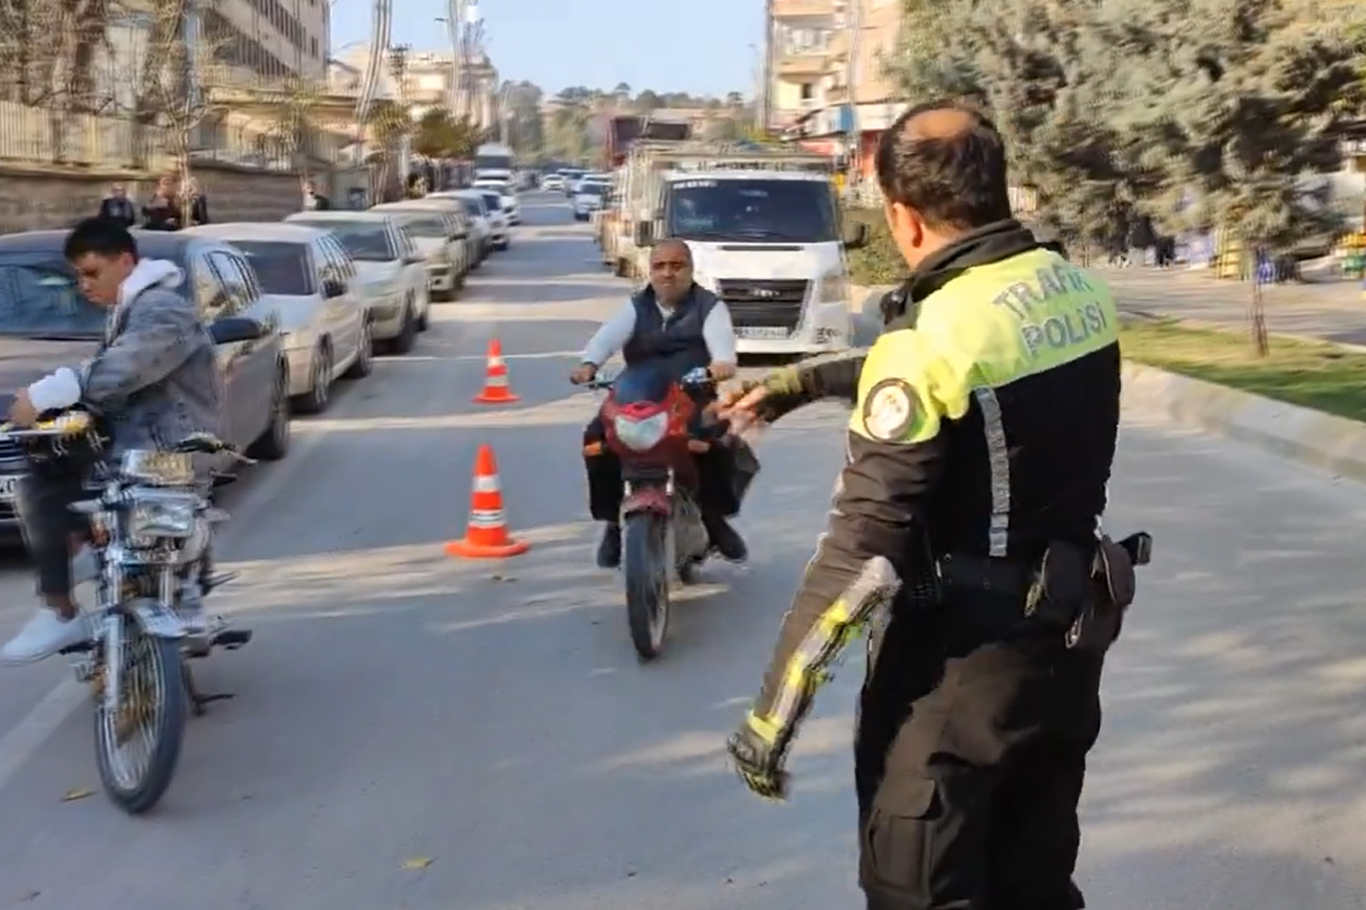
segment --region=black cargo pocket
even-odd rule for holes
[[[942,811],[935,781],[925,778],[897,781],[877,798],[887,805],[874,807],[865,831],[861,869],[862,886],[870,892],[891,891],[928,900],[933,870],[931,866],[935,852],[935,837]]]

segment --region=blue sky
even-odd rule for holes
[[[480,7],[486,24],[487,49],[502,78],[531,80],[551,94],[574,84],[610,90],[620,81],[636,90],[679,91],[722,96],[731,90],[753,95],[758,48],[763,34],[763,0],[687,0],[673,3],[632,0],[483,0]],[[449,50],[443,24],[432,21],[446,12],[446,0],[396,0],[391,40],[395,44],[409,44],[416,50]],[[370,0],[337,0],[333,6],[333,51],[369,37],[371,13]]]

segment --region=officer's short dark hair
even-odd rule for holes
[[[948,99],[916,105],[901,114],[879,139],[875,160],[878,181],[886,201],[902,204],[917,211],[930,226],[966,230],[1011,218],[1006,155],[1003,139],[993,122],[976,107],[959,101]],[[938,111],[963,113],[964,128],[937,133],[916,131],[913,119]]]
[[[136,242],[129,230],[118,222],[99,217],[92,217],[77,223],[66,238],[63,247],[63,255],[70,262],[91,253],[113,259],[127,252],[135,261],[139,258]]]

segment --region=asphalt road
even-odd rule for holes
[[[853,652],[808,724],[794,756],[795,801],[780,808],[748,797],[722,761],[721,744],[753,693],[791,589],[818,532],[841,449],[838,408],[810,409],[764,439],[764,465],[741,523],[753,546],[749,567],[713,566],[677,612],[667,655],[642,668],[630,648],[617,576],[594,569],[577,440],[595,400],[566,386],[572,355],[624,290],[600,269],[585,231],[555,196],[531,196],[512,249],[487,263],[459,303],[439,305],[413,356],[384,359],[372,378],[341,392],[327,416],[299,421],[293,455],[242,482],[220,557],[244,575],[216,604],[256,630],[256,642],[201,664],[204,687],[238,694],[191,723],[176,782],[154,815],[128,819],[98,795],[64,802],[69,791],[98,791],[87,702],[58,662],[0,674],[0,908],[184,910],[828,910],[861,906],[854,882],[849,730],[862,657]],[[1126,424],[1108,524],[1118,533],[1141,527],[1156,533],[1158,554],[1107,674],[1107,721],[1087,785],[1081,878],[1092,906],[1120,910],[1333,910],[1358,907],[1366,880],[1366,656],[1360,541],[1366,490],[1135,415]],[[463,529],[474,449],[485,441],[495,446],[514,530],[534,543],[529,555],[501,566],[450,560],[440,546]],[[474,405],[487,339],[500,338],[521,403],[506,409]],[[31,608],[29,577],[14,565],[1,578],[0,634],[10,634]]]

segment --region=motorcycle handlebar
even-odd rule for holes
[[[702,387],[715,384],[718,380],[713,376],[708,368],[699,368],[686,374],[679,380],[679,384],[684,387]],[[621,374],[619,372],[611,375],[596,375],[592,378],[582,382],[573,383],[590,389],[599,390],[611,388]]]

